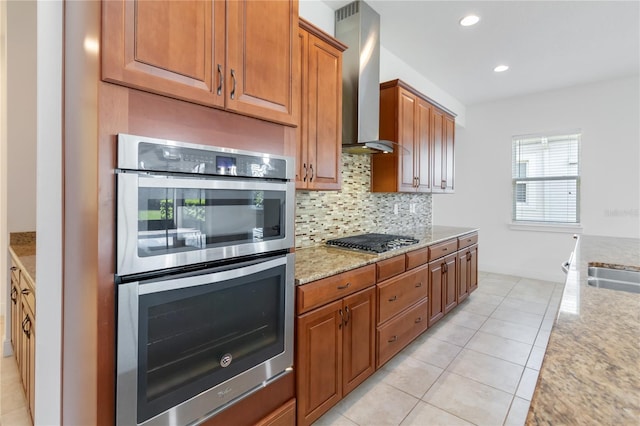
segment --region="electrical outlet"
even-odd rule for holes
[[[398,205],[396,202],[394,205],[394,214],[397,215],[398,213]]]

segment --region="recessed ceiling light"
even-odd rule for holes
[[[474,25],[478,23],[480,19],[478,16],[474,15],[468,15],[466,16],[460,20],[460,25],[465,26],[470,26]]]
[[[499,65],[494,68],[494,71],[499,73],[502,72],[503,72],[509,69],[509,66],[505,65]]]

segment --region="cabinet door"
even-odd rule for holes
[[[432,134],[431,141],[432,163],[432,174],[433,178],[432,185],[432,192],[444,192],[446,176],[445,171],[446,169],[444,164],[446,152],[446,148],[444,144],[444,130],[443,126],[444,114],[440,111],[434,108],[432,112]]]
[[[457,271],[456,265],[457,263],[457,255],[453,254],[446,257],[444,261],[445,271],[443,279],[443,297],[444,313],[446,314],[454,308],[457,304],[457,279],[456,281]]]
[[[27,305],[22,301],[22,308],[21,333],[22,331],[20,358],[19,368],[23,387],[27,396],[29,395],[29,386],[30,380],[29,373],[31,362],[32,362],[30,349],[31,345],[31,328],[33,321],[33,315]]]
[[[398,153],[399,163],[399,186],[398,191],[411,192],[416,192],[416,175],[415,170],[416,148],[416,141],[415,128],[414,124],[416,120],[416,97],[403,89],[399,89],[398,131],[398,143],[402,146]]]
[[[296,189],[306,189],[308,185],[307,182],[309,177],[308,168],[308,102],[308,62],[307,58],[308,54],[308,47],[309,33],[303,29],[299,29],[298,34],[298,43],[297,47],[299,51],[300,63],[297,75],[301,85],[300,96],[300,115],[296,132]]]
[[[342,299],[297,317],[296,324],[296,374],[298,411],[297,415],[298,425],[307,425],[313,422],[342,398],[342,359],[343,335],[342,330],[343,322]]]
[[[19,277],[20,271],[15,265],[11,265],[11,288],[10,292],[11,308],[11,340],[17,364],[20,366],[21,342],[22,331],[21,327],[22,315],[21,309]]]
[[[224,105],[224,90],[222,86],[224,71],[225,15],[225,3],[220,1],[136,1],[104,1],[102,13],[102,78],[107,81],[118,83],[131,87],[202,104],[220,107]]]
[[[455,127],[455,122],[453,118],[447,115],[444,115],[443,122],[443,155],[444,157],[442,163],[444,168],[442,175],[444,180],[443,191],[447,193],[451,193],[454,192],[455,163],[454,159]]]
[[[415,166],[417,181],[417,188],[419,192],[431,192],[431,166],[430,162],[431,154],[430,138],[431,134],[431,115],[432,107],[425,101],[418,99],[417,106],[416,135],[416,140],[417,152]]]
[[[429,263],[429,328],[444,316],[443,295],[444,272],[446,268],[444,259],[439,259]]]
[[[309,34],[308,47],[308,98],[307,102],[308,114],[308,159],[309,169],[308,188],[313,189],[340,189],[340,171],[342,136],[342,53],[315,36]]]
[[[462,302],[462,301],[468,297],[469,293],[469,251],[465,249],[458,253],[457,274],[457,293],[458,303]]]
[[[25,367],[28,371],[27,375],[28,377],[26,394],[28,401],[29,412],[33,423],[34,420],[35,400],[35,339],[36,341],[35,332],[36,329],[35,324],[35,317],[33,312],[29,311],[29,323],[25,325],[29,330],[26,348],[28,352],[28,363]]]
[[[344,308],[343,355],[343,396],[347,394],[360,384],[375,371],[375,319],[376,311],[375,286],[344,298],[343,304]]]
[[[474,245],[469,248],[468,263],[468,274],[469,288],[469,292],[475,291],[478,287],[478,245]]]
[[[249,0],[235,0],[227,2],[227,31],[226,108],[241,113],[285,124],[296,125],[299,117],[300,89],[297,77],[299,64],[297,43],[298,33],[298,1],[294,0],[253,1]]]

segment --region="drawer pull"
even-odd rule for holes
[[[417,282],[419,283],[416,283],[415,287],[418,288],[422,287],[422,282]]]
[[[30,292],[31,291],[27,288],[25,288],[21,290],[21,294],[26,295],[28,295]]]
[[[397,295],[392,296],[394,297],[388,299],[389,302],[393,302],[397,300]]]
[[[15,266],[13,266],[9,269],[12,271],[15,271],[19,269]]]
[[[388,343],[392,343],[396,341],[397,341],[397,335],[395,335],[391,337],[388,341]]]
[[[472,240],[471,239],[467,239],[467,242],[471,242]]]
[[[419,317],[415,319],[415,323],[419,323],[422,322],[423,318],[421,317]]]
[[[447,251],[448,249],[449,248],[445,247],[441,250],[443,251]]]
[[[339,290],[343,290],[349,288],[351,284],[349,281],[348,283],[345,284],[347,285],[339,286],[336,288]]]

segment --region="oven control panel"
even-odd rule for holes
[[[118,168],[130,170],[196,174],[208,175],[291,180],[293,176],[293,159],[287,157],[202,145],[129,135],[118,134]]]

